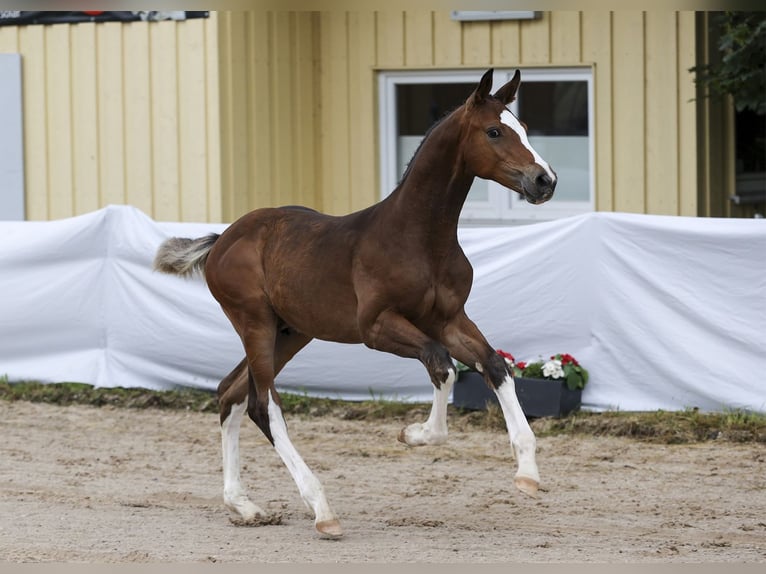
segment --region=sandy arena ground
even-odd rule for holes
[[[635,562],[766,562],[766,450],[763,445],[716,442],[686,446],[653,445],[628,439],[555,437],[538,439],[538,461],[543,481],[540,499],[531,499],[515,491],[512,484],[514,468],[506,433],[489,431],[452,432],[447,446],[410,448],[395,441],[401,423],[362,422],[326,417],[311,419],[287,417],[294,444],[321,480],[347,534],[341,541],[319,540],[292,480],[268,442],[249,421],[242,430],[243,479],[256,503],[282,516],[282,524],[257,527],[234,526],[221,502],[220,440],[216,415],[173,411],[102,408],[0,402],[0,561],[129,562],[498,562]]]

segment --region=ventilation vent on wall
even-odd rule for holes
[[[530,20],[542,18],[542,12],[536,11],[451,11],[451,19],[458,21],[476,21],[499,20]]]

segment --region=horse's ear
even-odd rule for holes
[[[477,87],[468,99],[466,103],[467,103],[469,107],[472,105],[478,104],[485,100],[489,94],[492,86],[493,76],[493,70],[491,67],[482,77]]]
[[[521,78],[520,71],[517,69],[512,79],[498,90],[494,95],[494,97],[502,101],[506,105],[514,101],[518,87],[519,87]]]

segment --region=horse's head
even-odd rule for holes
[[[543,203],[552,197],[557,181],[556,175],[545,160],[532,148],[527,137],[526,126],[519,121],[507,107],[514,99],[520,82],[520,73],[518,69],[511,80],[490,96],[493,72],[491,68],[483,76],[478,86],[465,102],[463,121],[463,154],[468,170],[480,177],[492,180],[519,193],[531,204]]]

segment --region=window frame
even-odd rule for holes
[[[551,220],[594,211],[596,202],[595,171],[595,112],[593,72],[593,66],[573,66],[569,67],[548,67],[522,68],[522,83],[534,81],[585,81],[587,86],[588,108],[588,171],[589,198],[585,201],[553,202],[535,206],[527,203],[516,193],[508,190],[493,181],[488,182],[489,198],[485,203],[467,201],[461,214],[460,224],[479,225],[509,225],[537,221]],[[466,83],[477,84],[485,69],[455,69],[425,70],[378,70],[379,149],[381,198],[388,196],[395,188],[399,181],[397,173],[397,140],[398,136],[396,87],[401,84]],[[492,91],[496,90],[512,78],[516,68],[496,68],[494,74]],[[518,109],[517,102],[513,102],[510,107],[515,115]],[[554,161],[552,167],[556,169]]]

